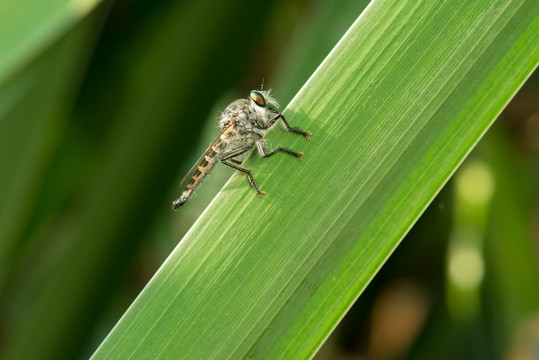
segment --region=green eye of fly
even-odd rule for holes
[[[263,107],[267,106],[266,105],[266,102],[264,96],[259,92],[254,90],[250,92],[250,97],[258,106]]]

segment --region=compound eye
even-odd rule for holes
[[[263,107],[267,106],[266,105],[266,102],[264,96],[259,92],[254,90],[250,92],[250,97],[258,106]]]

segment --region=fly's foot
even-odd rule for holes
[[[313,134],[312,131],[306,131],[304,135],[307,140],[311,140],[311,137],[309,137]]]
[[[265,195],[267,194],[263,191],[258,191],[257,193],[260,199],[261,198],[262,198],[263,195]]]
[[[300,161],[302,161],[302,156],[306,155],[302,152],[301,152],[297,154],[297,159]]]

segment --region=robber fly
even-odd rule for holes
[[[181,196],[173,202],[172,206],[175,211],[186,202],[219,161],[226,165],[246,174],[251,185],[260,197],[265,194],[256,184],[250,170],[241,166],[242,162],[235,158],[251,149],[255,144],[261,156],[269,157],[279,152],[284,152],[292,155],[300,160],[304,153],[299,153],[286,148],[280,147],[270,151],[266,150],[266,144],[263,138],[268,129],[272,127],[280,117],[286,130],[303,135],[309,140],[312,132],[290,127],[282,113],[277,110],[278,104],[272,96],[270,90],[252,90],[248,99],[239,99],[231,103],[223,112],[218,121],[221,131],[182,180],[180,186],[185,182],[192,172],[196,169]]]

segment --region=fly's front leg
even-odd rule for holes
[[[273,118],[272,117],[268,123],[269,125],[268,127],[272,126],[279,118],[281,118],[285,127],[287,131],[289,131],[303,135],[307,140],[311,140],[310,135],[312,135],[312,131],[304,131],[298,128],[290,127],[283,114],[279,112]]]
[[[261,155],[262,156],[266,158],[271,156],[279,152],[284,152],[290,154],[294,156],[299,160],[302,161],[302,160],[301,156],[305,156],[303,152],[298,153],[287,148],[279,147],[269,152],[267,152],[265,140],[261,138],[259,138],[256,143],[257,145],[258,150]]]
[[[230,167],[247,174],[249,181],[251,185],[256,191],[259,197],[263,197],[261,196],[266,194],[264,193],[266,192],[260,191],[254,180],[254,179],[250,170],[235,164],[242,164],[237,160],[233,158],[244,153],[252,148],[253,144],[248,144],[250,145],[245,145],[229,151],[223,154],[222,163]]]

